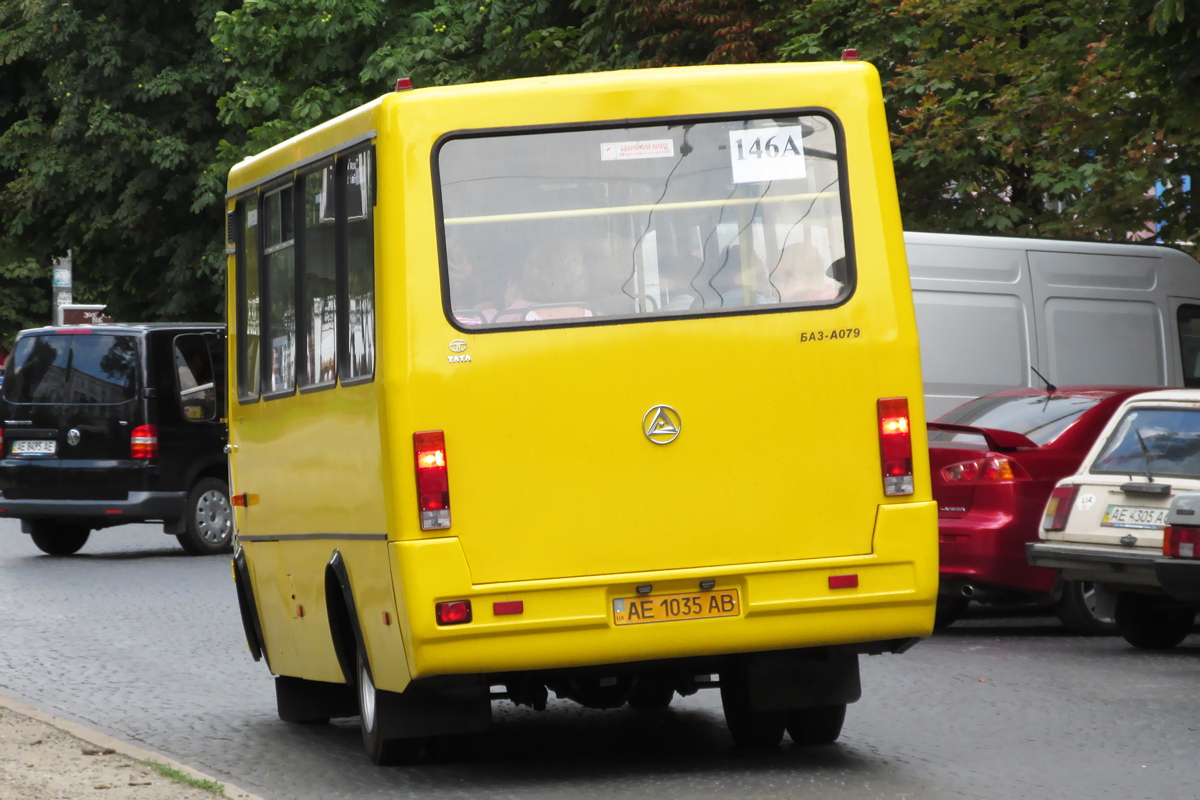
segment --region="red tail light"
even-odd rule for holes
[[[1167,557],[1188,558],[1195,558],[1200,557],[1200,548],[1196,548],[1200,541],[1200,528],[1186,527],[1172,527],[1164,527],[1163,548],[1163,555]]]
[[[877,405],[884,493],[888,496],[910,495],[914,493],[910,420],[906,398],[887,398],[878,400]]]
[[[1079,487],[1072,485],[1064,485],[1054,489],[1047,505],[1042,524],[1043,529],[1050,531],[1061,531],[1065,529],[1072,505]]]
[[[157,426],[152,424],[139,426],[133,429],[130,440],[131,448],[131,458],[138,459],[157,458],[159,454],[157,431]]]
[[[1031,479],[1019,464],[1005,457],[991,457],[982,460],[956,463],[942,468],[940,474],[944,482],[959,486],[981,483],[1000,483]]]
[[[414,432],[414,447],[421,530],[434,530],[450,528],[450,504],[448,486],[448,473],[444,435],[443,431]]]
[[[469,600],[452,601],[437,603],[435,609],[438,625],[451,625],[468,623],[472,621],[472,615],[471,604]]]

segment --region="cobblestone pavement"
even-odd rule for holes
[[[355,720],[313,727],[287,725],[276,719],[271,676],[246,652],[227,557],[191,558],[155,526],[133,526],[97,532],[76,557],[58,559],[41,555],[14,522],[0,519],[0,692],[188,763],[269,798],[549,798],[553,797],[822,798],[1194,798],[1200,781],[1200,633],[1170,653],[1138,653],[1117,637],[1070,637],[1050,617],[968,618],[904,655],[863,658],[863,700],[850,707],[842,739],[834,746],[803,751],[786,743],[775,754],[747,758],[734,753],[713,690],[679,700],[666,713],[594,712],[557,700],[542,714],[497,703],[495,727],[454,760],[405,768],[376,769],[363,754]]]

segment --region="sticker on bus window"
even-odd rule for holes
[[[601,143],[601,160],[606,161],[674,157],[674,146],[673,139],[649,140],[606,143]]]
[[[250,209],[247,213],[247,227],[255,227],[257,224],[258,214],[257,209]]]
[[[753,183],[806,178],[806,173],[802,147],[803,128],[799,126],[730,130],[730,155],[734,183]]]

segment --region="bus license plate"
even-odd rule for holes
[[[698,593],[671,594],[618,598],[613,601],[614,621],[616,625],[625,625],[719,617],[738,616],[740,609],[738,589],[728,589]]]
[[[1145,508],[1113,505],[1109,505],[1106,510],[1101,522],[1102,526],[1111,527],[1145,529],[1151,530],[1160,529],[1165,526],[1165,519],[1168,509],[1164,508]]]
[[[56,451],[56,441],[52,440],[17,440],[12,443],[11,453],[14,455],[53,455]]]

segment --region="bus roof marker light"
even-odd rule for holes
[[[410,91],[414,89],[411,79],[407,77],[401,77],[396,82],[394,91],[398,92],[405,91]]]
[[[444,431],[421,431],[413,434],[420,526],[421,530],[443,530],[451,527],[447,458]]]
[[[841,56],[841,61],[855,61],[859,60],[858,50],[853,48],[849,48],[844,50]]]

